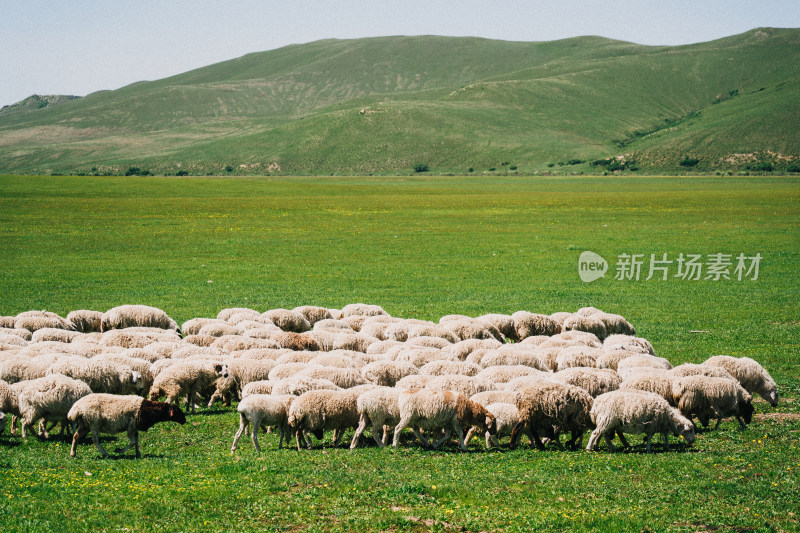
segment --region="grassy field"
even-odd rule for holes
[[[184,427],[163,424],[142,435],[144,459],[102,459],[87,441],[71,461],[68,441],[0,436],[0,526],[5,531],[232,531],[255,530],[280,531],[513,531],[582,529],[640,531],[798,531],[800,412],[796,399],[800,390],[796,359],[800,342],[800,315],[796,302],[800,284],[800,180],[796,178],[279,178],[93,178],[0,176],[0,315],[44,308],[62,314],[80,308],[103,310],[127,302],[162,307],[179,322],[235,305],[265,309],[311,304],[335,307],[359,301],[381,304],[391,315],[435,320],[445,314],[509,313],[520,309],[548,313],[591,305],[626,316],[671,363],[699,362],[714,354],[748,355],[762,362],[779,384],[782,402],[774,409],[758,400],[754,422],[742,432],[729,420],[716,432],[701,432],[694,446],[646,455],[640,447],[616,454],[522,450],[485,452],[476,440],[467,454],[453,447],[431,454],[409,445],[399,450],[333,450],[329,437],[314,451],[277,450],[277,437],[264,435],[261,456],[245,441],[233,457],[228,451],[239,420],[232,408],[201,409]],[[618,255],[628,253],[657,254],[745,254],[762,256],[758,280],[643,280],[637,281],[613,279]],[[578,275],[578,257],[584,249],[598,253],[610,263],[606,278],[583,284]],[[122,436],[105,438],[107,448],[128,441]]]

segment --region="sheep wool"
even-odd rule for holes
[[[282,449],[283,442],[289,438],[288,413],[291,405],[296,397],[291,395],[275,396],[259,394],[252,394],[242,400],[238,405],[237,410],[240,416],[240,426],[235,435],[231,449],[231,453],[235,452],[240,438],[249,425],[251,429],[251,439],[257,452],[261,452],[258,440],[258,432],[261,427],[275,427],[279,429],[280,435],[278,448]]]
[[[108,310],[103,314],[101,322],[101,331],[107,331],[113,329],[122,329],[134,327],[140,327],[155,328],[180,332],[179,328],[176,322],[167,315],[163,310],[153,307],[142,305],[122,305]]]
[[[398,400],[402,390],[392,387],[379,387],[365,392],[358,397],[356,403],[359,416],[359,424],[353,437],[350,448],[355,449],[364,430],[369,426],[374,440],[379,447],[386,447],[388,436],[387,426],[395,427],[400,421],[399,405]]]
[[[81,381],[58,374],[55,374],[27,382],[18,394],[19,408],[21,423],[21,434],[23,438],[27,438],[27,428],[40,418],[46,422],[62,422],[62,427],[66,427],[67,415],[71,407],[76,401],[92,392],[88,385]]]
[[[416,374],[419,372],[418,368],[410,362],[404,361],[387,361],[377,361],[364,365],[361,369],[361,373],[362,377],[375,384],[380,386],[393,387],[404,377]]]
[[[511,438],[511,445],[513,449],[522,430],[527,428],[530,439],[540,449],[544,449],[544,445],[539,437],[539,431],[551,432],[555,427],[554,442],[560,447],[558,436],[560,432],[571,432],[571,439],[566,443],[571,447],[579,447],[584,433],[591,425],[590,411],[593,403],[591,395],[583,389],[575,386],[554,382],[540,381],[517,391],[517,407],[520,413],[520,421],[514,429]]]
[[[66,320],[73,324],[76,330],[83,333],[101,332],[102,317],[103,313],[99,311],[87,310],[74,310],[67,314]]]
[[[731,356],[720,355],[711,357],[703,363],[704,365],[721,367],[728,371],[733,377],[737,379],[744,388],[746,390],[752,394],[757,394],[770,403],[771,406],[776,407],[779,401],[777,385],[768,372],[756,361],[747,357],[736,358]]]
[[[525,311],[517,311],[511,315],[514,322],[514,326],[517,338],[523,341],[526,337],[544,335],[551,336],[561,332],[561,326],[554,319],[547,315],[536,314]]]
[[[734,416],[743,430],[751,422],[753,410],[752,403],[752,396],[736,381],[725,378],[718,378],[702,376],[688,376],[674,381],[673,386],[673,395],[675,402],[682,413],[688,418],[696,415],[703,425],[707,425],[711,417],[717,417],[716,430],[719,426],[722,418]]]

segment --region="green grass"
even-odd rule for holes
[[[689,154],[700,159],[697,171],[742,170],[748,161],[733,153],[773,162],[779,172],[787,172],[791,163],[800,164],[798,89],[800,41],[799,29],[763,28],[711,42],[675,47],[651,47],[592,37],[533,43],[427,36],[321,41],[253,54],[153,82],[142,82],[43,109],[0,114],[0,173],[123,173],[130,165],[173,176],[181,169],[193,175],[219,174],[230,164],[239,175],[411,174],[413,163],[427,163],[434,174],[464,173],[472,166],[480,174],[509,161],[522,175],[549,172],[598,173],[602,170],[588,164],[552,169],[546,165],[577,159],[589,161],[627,154],[643,171],[681,173],[680,161]]]
[[[437,320],[443,314],[573,310],[588,304],[626,316],[672,364],[701,361],[713,354],[747,355],[761,361],[780,385],[781,403],[775,410],[759,400],[754,421],[744,432],[727,420],[718,432],[702,432],[691,449],[678,444],[670,453],[643,454],[639,436],[634,450],[618,454],[530,450],[484,452],[476,439],[466,455],[453,447],[431,454],[410,445],[399,450],[333,450],[328,435],[321,450],[278,450],[275,435],[264,435],[260,457],[246,440],[233,457],[228,452],[238,421],[233,408],[202,409],[183,427],[163,424],[142,435],[144,459],[101,459],[88,440],[79,447],[77,460],[69,460],[67,440],[21,442],[17,437],[0,436],[0,523],[5,531],[57,530],[276,531],[426,530],[513,531],[583,529],[608,531],[797,530],[799,438],[797,353],[800,324],[796,303],[800,254],[800,180],[793,178],[442,178],[426,176],[387,178],[75,178],[0,176],[0,315],[43,308],[63,314],[76,308],[104,309],[127,302],[160,306],[180,322],[195,316],[212,316],[226,306],[247,306],[262,310],[308,304],[336,307],[359,301],[380,304],[393,315]],[[616,281],[609,277],[586,285],[578,278],[577,259],[583,250],[598,252],[613,266],[620,253],[743,253],[763,255],[758,281]],[[127,441],[121,434],[104,441],[108,449]]]

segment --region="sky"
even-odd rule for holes
[[[270,0],[40,0],[8,1],[0,9],[0,106],[15,103],[32,94],[70,94],[82,96],[98,90],[115,89],[137,81],[159,79],[250,53],[328,38],[353,38],[394,35],[428,35],[473,36],[514,41],[544,41],[584,35],[596,35],[650,45],[677,45],[707,41],[740,33],[756,27],[800,27],[800,0],[366,0],[285,0],[281,2]]]

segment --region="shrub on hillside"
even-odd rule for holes
[[[689,158],[687,155],[684,159],[679,162],[680,166],[688,167],[692,167],[696,166],[699,162],[699,159],[695,158]]]
[[[420,173],[429,171],[429,167],[427,164],[421,163],[418,163],[414,164],[412,168],[413,168],[414,172]]]

